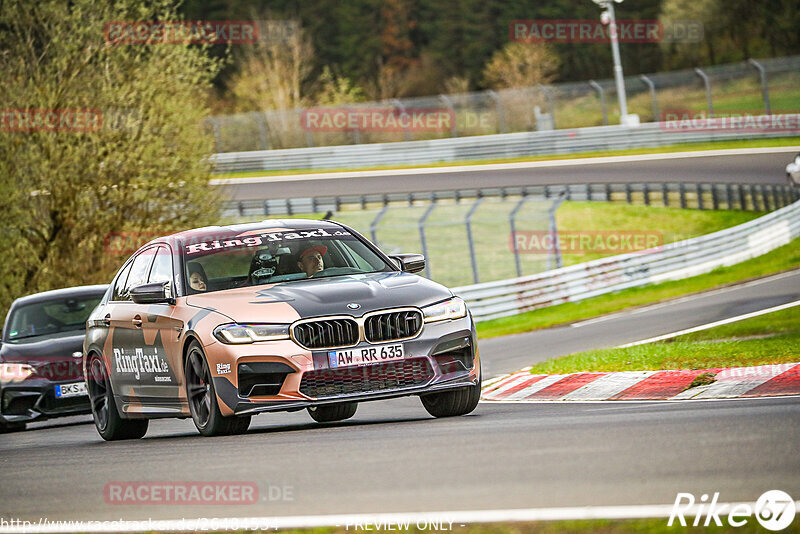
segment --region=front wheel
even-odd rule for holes
[[[312,406],[308,408],[309,415],[317,422],[333,422],[345,420],[351,418],[356,412],[358,404],[355,402],[344,403],[318,406]]]
[[[225,417],[221,414],[208,364],[201,347],[197,342],[193,341],[189,347],[185,369],[187,396],[191,415],[197,429],[204,436],[230,435],[246,433],[251,421],[251,416],[237,416]]]
[[[481,393],[481,384],[480,379],[476,385],[443,392],[424,395],[420,397],[422,404],[429,414],[435,417],[448,417],[465,415],[471,413],[477,406],[479,402]]]
[[[88,375],[87,379],[88,391],[93,419],[98,432],[104,440],[110,441],[142,438],[147,432],[149,423],[148,419],[123,419],[119,414],[114,401],[110,379],[103,361],[99,355],[93,354],[90,358],[87,368]]]

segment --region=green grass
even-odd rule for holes
[[[784,310],[663,341],[626,348],[615,348],[583,352],[548,360],[533,366],[531,374],[558,374],[576,372],[642,370],[683,369],[703,369],[721,367],[792,363],[800,361],[800,306]]]
[[[485,338],[518,333],[579,321],[634,307],[658,302],[687,294],[708,290],[730,284],[792,269],[800,266],[800,237],[788,244],[763,255],[729,267],[718,268],[710,273],[676,281],[666,282],[638,288],[633,288],[577,302],[571,302],[527,312],[513,316],[477,323],[478,337]]]
[[[240,178],[315,173],[346,172],[356,170],[360,171],[377,170],[405,169],[470,165],[482,165],[504,163],[574,159],[597,157],[665,153],[689,151],[701,151],[721,149],[749,148],[795,146],[800,144],[800,136],[778,138],[723,141],[679,144],[659,147],[585,152],[569,154],[556,154],[552,155],[474,160],[466,160],[409,165],[392,165],[351,168],[323,169],[303,169],[248,171],[215,174],[214,178],[218,179],[231,178]]]

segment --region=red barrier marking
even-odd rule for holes
[[[779,395],[800,395],[800,365],[796,365],[788,370],[756,387],[744,394],[740,397],[774,396]]]
[[[524,399],[552,400],[556,400],[597,379],[610,373],[576,373],[566,377],[551,385],[529,396]]]
[[[669,370],[656,373],[621,392],[609,398],[609,400],[664,400],[672,397],[680,393],[688,387],[697,375],[708,371],[704,370]]]
[[[513,387],[507,390],[503,391],[496,395],[493,395],[492,398],[497,399],[502,399],[507,397],[514,393],[518,392],[526,388],[532,384],[541,380],[548,375],[539,375],[537,376],[532,376],[531,378],[521,382]]]

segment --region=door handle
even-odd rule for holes
[[[111,316],[110,314],[106,314],[104,318],[102,319],[103,323],[107,326],[110,326],[111,324]]]
[[[141,328],[142,326],[142,320],[140,316],[138,315],[136,315],[132,320],[133,325],[138,328]]]

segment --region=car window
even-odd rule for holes
[[[102,294],[95,295],[85,295],[74,297],[58,297],[45,301],[18,307],[12,313],[9,319],[9,330],[6,338],[8,342],[13,343],[19,340],[35,338],[66,332],[84,330],[86,321],[89,315],[102,298]]]
[[[132,263],[130,261],[123,269],[117,278],[112,294],[112,301],[119,301],[130,300],[125,290],[127,280],[131,267]]]
[[[148,283],[164,282],[168,282],[172,280],[172,257],[169,247],[162,246],[158,248],[149,276]]]
[[[140,252],[133,261],[131,269],[125,288],[126,293],[130,293],[131,289],[146,283],[152,262],[154,258],[154,248],[149,248]]]

